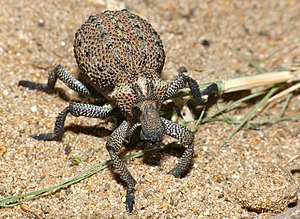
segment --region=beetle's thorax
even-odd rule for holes
[[[164,128],[158,112],[162,103],[166,85],[159,77],[154,77],[156,76],[155,72],[150,72],[148,69],[143,71],[130,73],[136,76],[129,79],[125,80],[121,83],[117,84],[113,91],[108,93],[106,96],[110,99],[116,102],[121,111],[128,121],[132,124],[137,122],[141,124],[142,129],[141,134],[141,138],[145,140],[149,140],[155,142],[161,140],[164,132]]]
[[[167,83],[162,80],[157,73],[147,70],[143,70],[145,71],[135,72],[131,73],[132,77],[134,74],[134,77],[124,79],[117,84],[113,90],[105,95],[109,99],[115,101],[118,106],[125,117],[130,120],[134,117],[132,111],[132,110],[136,105],[146,101],[152,101],[156,102],[158,107],[163,101],[163,100],[167,85]]]

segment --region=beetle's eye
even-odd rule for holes
[[[139,119],[141,115],[141,112],[140,108],[139,108],[136,106],[134,106],[132,110],[133,117],[137,119]]]

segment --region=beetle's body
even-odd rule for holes
[[[141,126],[140,138],[145,141],[152,147],[158,145],[165,134],[178,139],[180,144],[187,147],[178,162],[178,163],[169,173],[177,177],[181,177],[191,160],[194,152],[193,133],[184,127],[159,116],[158,110],[163,101],[170,98],[181,88],[185,87],[188,82],[193,98],[193,103],[205,102],[207,96],[213,92],[217,92],[217,87],[214,83],[206,89],[200,92],[196,81],[181,72],[173,81],[167,82],[161,79],[160,75],[163,68],[165,57],[163,46],[159,36],[149,23],[126,10],[119,11],[107,11],[90,17],[80,28],[75,35],[74,48],[75,57],[81,73],[90,84],[110,101],[115,102],[126,119],[121,124],[118,128],[114,130],[107,142],[106,146],[116,171],[127,184],[126,205],[127,211],[132,212],[134,203],[134,193],[136,182],[118,155],[124,142],[128,141],[136,127]],[[102,118],[114,115],[115,109],[89,104],[72,102],[57,117],[53,133],[35,135],[31,136],[38,140],[57,140],[62,137],[65,119],[69,113],[75,116],[83,116],[95,118]],[[18,85],[53,93],[57,77],[72,89],[87,96],[93,96],[91,91],[83,84],[67,72],[64,66],[58,65],[53,72],[50,72],[47,85],[21,80]]]
[[[74,52],[77,63],[83,75],[94,87],[97,90],[106,96],[110,100],[116,101],[121,111],[127,118],[130,122],[132,115],[131,110],[136,102],[137,96],[132,86],[137,84],[145,96],[147,95],[147,84],[152,83],[156,96],[156,100],[162,102],[168,86],[169,85],[160,78],[160,74],[164,64],[165,59],[165,55],[162,43],[157,33],[150,24],[140,17],[133,14],[126,10],[120,11],[106,11],[103,13],[91,16],[88,19],[75,34]]]

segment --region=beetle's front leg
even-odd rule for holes
[[[61,138],[63,134],[63,129],[67,114],[70,113],[74,116],[79,117],[77,116],[82,116],[94,118],[104,118],[112,116],[117,112],[115,108],[103,107],[95,105],[82,103],[73,102],[68,105],[57,117],[55,122],[54,131],[53,133],[49,133],[32,135],[33,138],[39,140],[57,140]]]
[[[207,102],[209,96],[213,94],[218,94],[218,88],[217,84],[213,83],[210,85],[205,89],[201,91],[200,90],[198,85],[196,81],[192,78],[188,76],[181,72],[180,72],[176,78],[172,81],[170,83],[165,94],[165,99],[169,99],[181,89],[185,87],[187,82],[190,89],[191,89],[192,97],[192,103],[195,105]]]
[[[116,129],[114,130],[106,144],[106,148],[113,162],[113,166],[116,172],[119,174],[120,178],[126,182],[128,187],[127,189],[126,198],[126,208],[128,212],[132,212],[134,203],[135,203],[135,199],[134,194],[136,182],[121,159],[117,154],[120,150],[126,137],[128,136],[128,131],[132,131],[127,122],[128,121],[123,121],[120,126]]]
[[[187,147],[183,153],[177,164],[177,165],[168,173],[173,175],[176,177],[181,177],[184,172],[187,168],[190,163],[194,153],[194,147],[193,142],[194,138],[194,134],[185,127],[179,124],[174,123],[169,120],[166,119],[161,117],[162,120],[165,125],[165,134],[166,134],[174,138],[178,139],[179,143],[184,146],[188,146]]]

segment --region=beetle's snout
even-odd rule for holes
[[[140,108],[141,112],[140,119],[141,125],[141,129],[140,138],[143,140],[147,140],[153,142],[158,142],[162,140],[163,139],[164,131],[164,125],[160,117],[158,112],[159,108],[159,105],[154,101],[148,100],[143,102],[142,103]]]

